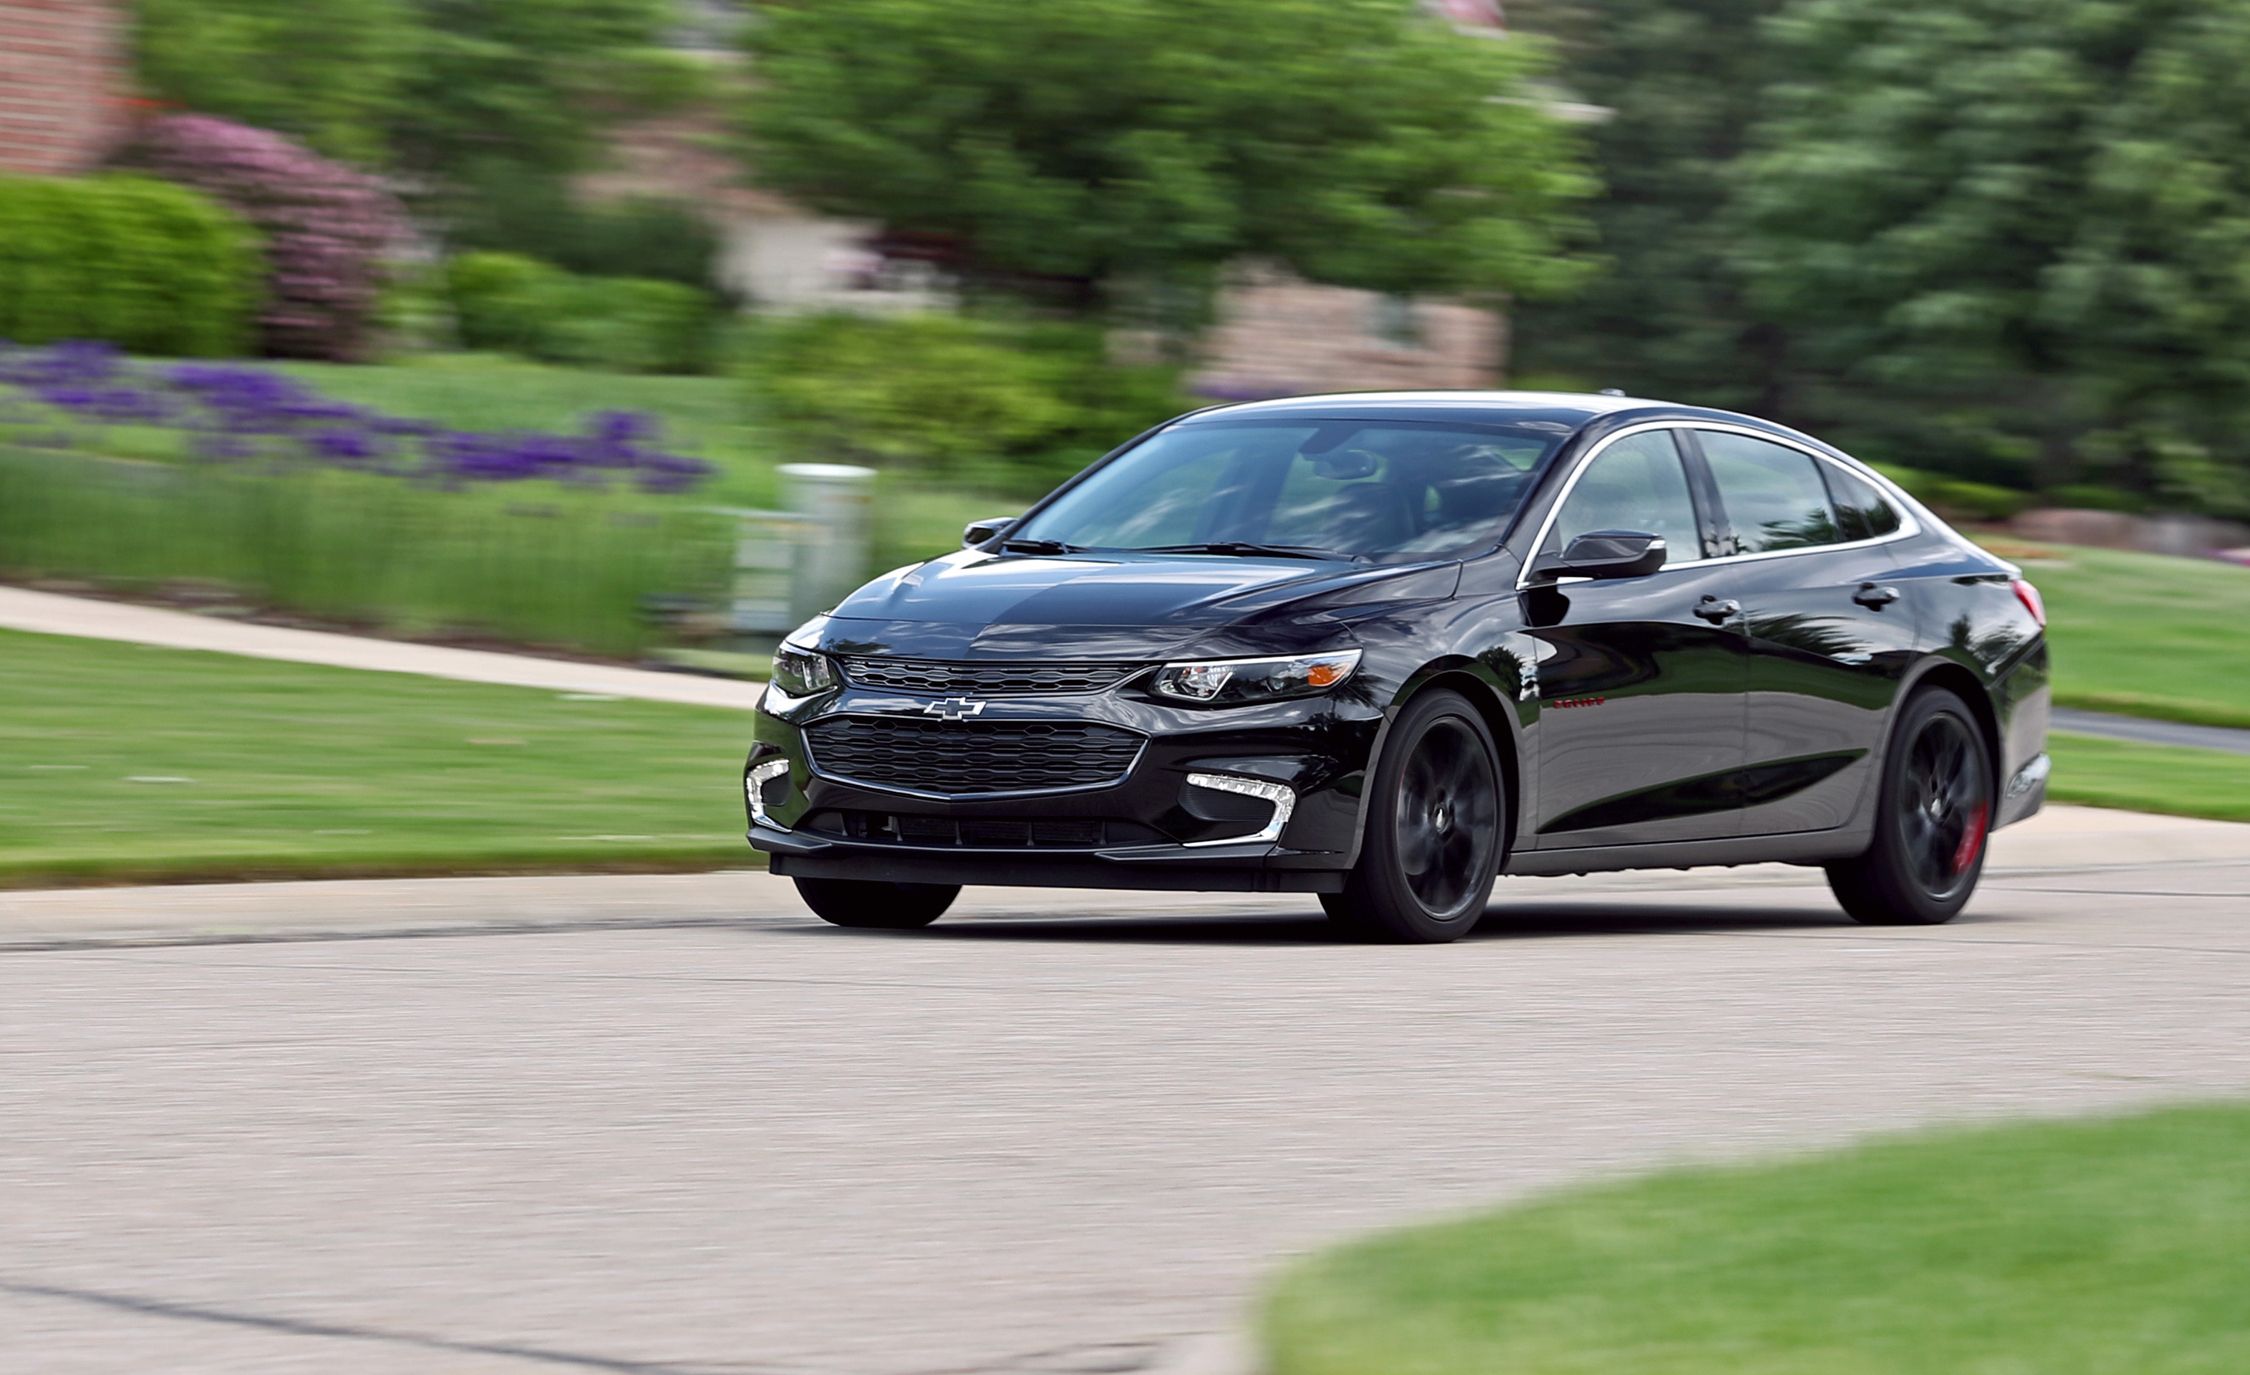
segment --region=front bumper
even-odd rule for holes
[[[829,775],[805,735],[833,717],[927,721],[931,698],[847,687],[819,699],[770,698],[757,717],[756,743],[745,765],[745,788],[759,787],[762,806],[752,816],[747,838],[783,875],[909,882],[1236,891],[1336,891],[1356,855],[1362,790],[1384,717],[1380,709],[1338,694],[1243,707],[1207,709],[1168,705],[1124,690],[1081,696],[995,697],[962,730],[1037,722],[1091,723],[1134,732],[1146,740],[1125,775],[1111,784],[1008,794],[948,794],[943,777],[886,780],[886,787]],[[1288,788],[1289,814],[1276,839],[1255,839],[1274,816],[1272,802],[1190,782],[1195,773],[1258,781]]]

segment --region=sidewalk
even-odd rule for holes
[[[0,586],[0,629],[138,643],[360,670],[401,673],[481,683],[748,711],[755,708],[762,684],[279,627],[107,601]]]

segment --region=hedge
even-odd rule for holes
[[[97,339],[140,354],[223,356],[239,353],[250,339],[263,273],[257,238],[242,219],[189,188],[136,176],[116,174],[79,179],[0,177],[0,338],[24,344]]]
[[[611,371],[641,373],[696,373],[709,370],[717,310],[710,294],[675,282],[629,277],[579,277],[535,259],[513,254],[481,252],[459,255],[447,265],[447,286],[461,342],[470,348],[505,351],[548,361]]]

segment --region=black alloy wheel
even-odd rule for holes
[[[902,930],[926,927],[943,915],[959,894],[960,886],[796,877],[794,882],[801,898],[814,913],[832,924],[852,928]]]
[[[1361,855],[1341,894],[1322,896],[1328,915],[1362,936],[1391,942],[1424,943],[1451,941],[1471,930],[1483,915],[1501,860],[1506,815],[1497,752],[1489,728],[1468,701],[1452,691],[1436,690],[1413,699],[1394,724],[1373,778]]]
[[[1967,902],[1981,874],[1993,816],[1994,790],[1987,741],[1966,704],[1950,690],[1926,689],[1911,699],[1903,710],[1885,766],[1873,841],[1865,855],[1826,868],[1832,890],[1851,917],[1865,924],[1937,924],[1951,920]]]

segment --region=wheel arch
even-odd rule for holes
[[[1996,800],[2005,783],[2002,773],[2003,741],[1998,713],[1993,703],[1990,685],[1968,666],[1941,656],[1934,656],[1917,665],[1906,675],[1894,700],[1884,735],[1883,756],[1887,760],[1899,718],[1907,702],[1918,692],[1931,687],[1947,688],[1967,704],[1982,734]]]
[[[1390,723],[1413,700],[1434,689],[1452,690],[1467,700],[1483,720],[1495,742],[1501,771],[1501,785],[1506,803],[1506,826],[1502,841],[1501,863],[1513,852],[1520,832],[1524,786],[1520,747],[1520,724],[1499,684],[1479,662],[1462,656],[1434,661],[1409,678],[1396,697],[1369,760],[1368,777],[1372,780],[1389,743]],[[1354,863],[1364,835],[1366,810],[1371,798],[1362,796],[1360,830],[1353,847]]]

